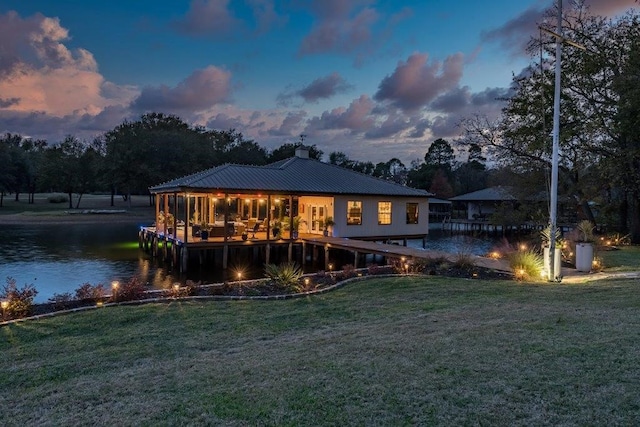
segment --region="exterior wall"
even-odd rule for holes
[[[336,196],[334,199],[335,205],[333,209],[335,224],[332,235],[336,237],[374,237],[420,235],[427,235],[429,224],[429,207],[427,198],[416,198],[381,196]],[[362,201],[362,225],[347,225],[348,201]],[[378,225],[378,201],[388,201],[392,202],[391,225]],[[406,224],[406,203],[418,203],[418,224]]]

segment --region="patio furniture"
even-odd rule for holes
[[[257,231],[258,231],[260,227],[260,223],[258,223],[256,222],[253,227],[252,232],[253,233],[251,239],[257,239],[257,237],[255,235]]]

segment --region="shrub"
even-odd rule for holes
[[[505,237],[500,242],[493,247],[488,255],[490,258],[494,258],[498,259],[499,258],[508,257],[517,250]]]
[[[3,314],[9,319],[14,319],[28,316],[31,312],[33,305],[33,300],[38,293],[33,284],[26,284],[20,289],[17,287],[15,278],[7,277],[6,282],[4,286],[3,291],[0,295],[0,299],[9,303]]]
[[[191,280],[187,280],[184,286],[179,283],[180,282],[176,282],[169,288],[164,290],[163,295],[166,297],[174,298],[190,296],[196,295],[199,286],[201,282],[195,282]]]
[[[367,267],[367,273],[369,276],[373,276],[377,274],[383,274],[381,273],[383,269],[377,264],[369,264]]]
[[[57,204],[62,203],[67,203],[68,201],[68,197],[65,195],[59,194],[61,195],[53,195],[48,197],[47,200],[49,203],[53,203]]]
[[[475,267],[475,262],[474,257],[471,253],[467,252],[458,252],[455,256],[453,262],[453,266],[457,268],[466,269],[464,270],[469,270]]]
[[[103,300],[105,298],[106,292],[105,288],[103,284],[92,285],[89,283],[85,283],[75,290],[75,298],[82,301],[86,300],[88,301],[92,301],[96,303]]]
[[[512,252],[508,257],[510,267],[514,275],[517,280],[532,281],[536,281],[541,279],[544,267],[543,259],[540,253],[534,250],[528,249],[529,250],[524,250]]]
[[[112,301],[131,301],[136,300],[143,299],[146,293],[144,285],[138,278],[134,277],[125,282],[117,287],[114,291],[111,297]]]
[[[347,264],[345,265],[344,265],[341,272],[339,273],[340,279],[349,279],[347,278],[355,277],[357,274],[355,267],[351,264]]]
[[[301,268],[294,262],[288,262],[279,265],[271,264],[265,264],[265,275],[278,287],[285,289],[290,289],[298,292],[300,286],[299,281],[303,273]]]
[[[72,294],[68,293],[58,294],[57,293],[48,299],[48,302],[52,304],[55,310],[63,310],[68,308],[72,305],[70,303],[74,299]]]

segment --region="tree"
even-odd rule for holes
[[[635,193],[634,182],[620,178],[622,164],[629,168],[628,176],[633,176],[633,161],[639,154],[629,146],[630,141],[622,130],[617,119],[623,92],[615,88],[622,75],[633,75],[633,71],[629,72],[635,42],[640,38],[640,19],[635,11],[613,20],[590,15],[584,6],[584,2],[578,1],[575,8],[566,10],[563,19],[565,37],[585,46],[585,51],[569,47],[564,50],[562,61],[562,81],[560,125],[559,194],[564,200],[572,199],[580,209],[582,217],[594,221],[589,202],[603,200],[601,195],[620,193],[628,203],[628,218],[637,218],[640,214],[640,201]],[[553,110],[553,67],[555,60],[555,38],[532,39],[531,51],[537,54],[542,48],[545,53],[538,64],[533,64],[526,72],[515,78],[512,86],[514,94],[509,100],[501,119],[496,125],[478,117],[465,120],[465,142],[477,144],[489,150],[500,159],[503,166],[508,166],[521,173],[536,173],[548,170],[551,162],[551,140],[549,133]],[[640,241],[640,221],[621,221],[634,236],[634,241]]]
[[[455,156],[454,151],[450,144],[446,140],[439,138],[430,145],[424,158],[425,164],[436,167],[436,169],[443,169],[446,171],[452,170],[455,160]]]
[[[434,194],[438,197],[444,199],[450,198],[454,196],[453,188],[449,182],[447,177],[443,169],[438,169],[432,181],[429,191]]]
[[[79,197],[76,206],[78,208],[83,194],[95,185],[95,152],[86,145],[73,136],[69,135],[58,145],[52,146],[47,149],[45,153],[46,165],[43,171],[43,177],[54,188],[65,192],[68,196],[69,208],[73,209],[73,194],[77,193]]]
[[[296,143],[286,143],[277,148],[272,151],[268,157],[268,162],[271,163],[286,159],[295,156],[295,150],[299,147],[303,146],[309,150],[309,158],[317,160],[321,160],[322,158],[323,152],[317,148],[315,144],[310,146],[304,145],[301,141]]]

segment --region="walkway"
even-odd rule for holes
[[[427,250],[398,245],[351,239],[346,238],[326,237],[319,236],[311,238],[305,237],[305,242],[309,244],[327,247],[331,249],[340,249],[360,253],[369,253],[389,257],[413,259],[433,259],[442,257],[454,262],[459,255],[446,252]],[[600,272],[596,273],[582,272],[572,268],[562,267],[562,283],[580,283],[611,278],[640,278],[640,272]],[[479,256],[473,256],[474,265],[481,267],[506,272],[511,272],[508,261],[504,259],[495,259]]]

